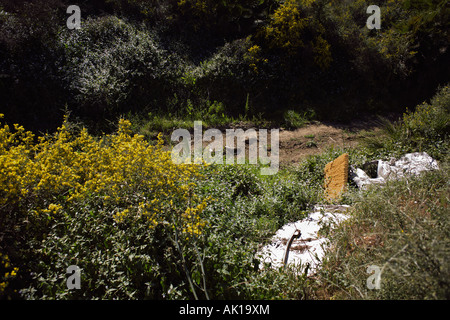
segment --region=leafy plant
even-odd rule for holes
[[[294,110],[287,110],[284,114],[284,123],[287,129],[295,129],[300,128],[306,125],[308,121],[308,119],[307,119],[299,113]]]
[[[448,85],[441,88],[431,100],[430,104],[426,103],[417,106],[414,111],[407,111],[399,121],[395,123],[386,120],[382,120],[384,127],[384,135],[382,138],[378,137],[367,138],[366,141],[367,146],[374,151],[384,155],[389,154],[399,154],[409,152],[425,151],[437,159],[444,159],[448,156],[450,127],[449,126],[450,120],[449,103],[450,91]]]
[[[73,94],[77,108],[90,115],[108,114],[117,114],[118,112],[136,110],[140,107],[147,107],[154,102],[164,103],[168,97],[166,90],[170,90],[176,80],[180,77],[181,71],[175,58],[160,47],[155,36],[146,30],[138,28],[116,17],[90,18],[83,23],[83,27],[75,32],[66,31],[61,34],[60,42],[65,52],[66,63],[63,69],[66,84]]]
[[[326,298],[343,299],[446,299],[449,294],[450,286],[448,282],[449,264],[445,257],[450,238],[447,207],[449,199],[444,194],[448,193],[448,164],[440,170],[426,173],[422,176],[387,184],[385,188],[374,188],[366,193],[359,194],[352,209],[351,218],[337,228],[332,235],[333,249],[326,255],[316,288],[326,293]],[[372,265],[379,266],[381,273],[380,290],[371,290],[367,287],[368,277],[367,268]]]
[[[88,134],[87,130],[65,121],[54,135],[41,137],[34,143],[34,135],[17,124],[13,131],[5,124],[0,130],[1,142],[0,181],[1,207],[0,216],[2,242],[0,248],[2,253],[11,257],[11,263],[23,271],[18,276],[14,289],[27,298],[65,298],[162,297],[171,286],[181,286],[188,296],[191,289],[182,285],[184,279],[190,279],[190,272],[182,272],[192,260],[198,260],[194,251],[187,255],[178,249],[185,246],[187,241],[200,235],[206,222],[200,217],[207,203],[193,192],[193,179],[199,172],[196,166],[177,166],[171,160],[170,152],[163,151],[161,138],[154,147],[137,135],[131,136],[129,121],[121,119],[116,133],[97,139]],[[65,268],[72,264],[79,265],[83,270],[84,289],[82,293],[68,292],[65,286]],[[164,258],[173,277],[155,270],[166,249],[174,254]],[[157,283],[157,287],[147,292],[140,279],[152,283]],[[180,254],[186,259],[178,266]],[[147,245],[154,243],[152,252]],[[17,236],[25,232],[27,237]]]

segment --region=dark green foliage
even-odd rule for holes
[[[246,61],[245,56],[250,46],[249,41],[242,39],[226,44],[222,47],[210,58],[204,61],[196,68],[191,73],[196,80],[196,84],[200,91],[200,94],[209,94],[210,98],[219,101],[224,101],[227,108],[227,112],[232,115],[244,115],[247,98],[250,99],[250,103],[254,103],[253,99],[260,93],[255,90],[255,82],[257,86],[257,75],[253,74],[248,62]]]
[[[0,3],[0,91],[1,111],[8,114],[15,123],[20,122],[27,126],[38,130],[55,129],[55,125],[62,114],[61,110],[64,106],[65,93],[62,87],[58,76],[59,58],[61,53],[58,49],[55,40],[55,36],[60,25],[59,21],[60,15],[60,2],[56,1],[18,2],[12,2]]]
[[[104,17],[106,18],[89,19],[84,22],[82,28],[76,31],[68,30],[63,32],[60,37],[61,45],[64,49],[65,59],[65,65],[63,71],[65,83],[73,97],[74,110],[94,121],[111,117],[123,112],[145,109],[149,111],[165,104],[167,98],[171,95],[182,72],[177,60],[160,47],[155,36],[115,17]]]
[[[82,30],[68,30],[65,25],[68,15],[65,11],[70,2],[65,0],[15,2],[3,0],[0,6],[0,90],[2,109],[12,121],[23,123],[30,128],[51,129],[66,106],[92,127],[108,129],[108,122],[123,113],[175,115],[181,118],[194,115],[206,118],[210,104],[222,105],[220,112],[212,111],[222,122],[233,117],[265,117],[283,122],[284,111],[294,110],[300,114],[312,109],[318,119],[347,119],[361,114],[401,111],[429,98],[437,86],[448,82],[449,50],[449,10],[448,1],[381,1],[382,30],[368,30],[365,26],[369,1],[293,1],[257,0],[236,1],[188,0],[146,1],[124,0],[82,1],[78,3],[82,11]],[[201,109],[197,114],[188,108]]]
[[[384,135],[366,139],[366,144],[372,152],[381,156],[395,155],[399,156],[409,152],[424,151],[428,153],[436,159],[443,161],[448,159],[450,148],[449,144],[450,128],[450,90],[448,85],[439,90],[429,103],[424,102],[416,107],[414,111],[407,111],[400,120],[395,123],[382,119],[384,131]]]

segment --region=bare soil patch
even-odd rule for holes
[[[380,129],[379,125],[374,122],[367,122],[360,121],[344,125],[340,124],[331,124],[321,123],[311,124],[295,130],[282,130],[280,133],[280,166],[289,166],[297,164],[309,156],[319,154],[331,147],[354,147],[358,145],[364,137],[375,135]]]
[[[348,124],[330,123],[315,123],[309,124],[304,127],[293,130],[287,130],[280,127],[279,138],[279,155],[280,167],[285,167],[294,166],[298,164],[308,157],[313,155],[317,155],[323,152],[330,147],[343,148],[356,147],[364,137],[376,135],[380,130],[380,125],[375,121],[369,120],[359,120]],[[252,128],[257,131],[260,129],[255,127],[250,123],[243,123],[239,124],[235,124],[229,129],[241,129],[246,130]],[[226,129],[220,129],[224,135],[223,146],[226,147],[225,133]],[[268,136],[269,152],[271,138],[269,129]],[[203,141],[203,148],[207,147],[210,142]],[[191,143],[193,148],[194,137],[191,133]],[[246,146],[246,157],[248,157],[248,140]]]

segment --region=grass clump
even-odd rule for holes
[[[448,212],[449,198],[449,169],[447,164],[442,170],[427,173],[422,176],[388,183],[385,188],[374,188],[360,195],[356,200],[351,212],[352,217],[332,233],[333,248],[327,255],[319,275],[318,288],[322,298],[355,299],[448,299],[450,295],[449,271],[450,223]],[[371,290],[366,286],[370,275],[366,270],[373,265],[378,266],[381,271],[380,290]]]
[[[365,139],[369,150],[382,156],[399,156],[409,152],[420,152],[424,151],[437,160],[444,160],[448,158],[450,147],[448,142],[450,134],[450,88],[448,85],[441,88],[431,100],[429,104],[425,102],[417,106],[415,110],[405,112],[399,121],[393,123],[386,120],[382,120],[384,135],[373,137]]]
[[[302,114],[297,111],[291,109],[286,111],[283,114],[283,125],[288,129],[295,129],[303,127],[309,123],[311,119],[315,116],[314,112],[309,110],[308,111],[304,111]]]

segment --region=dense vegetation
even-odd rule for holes
[[[296,0],[230,0],[224,1],[202,0],[165,1],[117,0],[78,1],[82,16],[82,29],[70,30],[66,27],[67,7],[73,2],[62,0],[13,1],[1,0],[0,5],[0,97],[3,111],[12,122],[19,122],[31,129],[55,131],[66,106],[92,129],[111,131],[119,115],[129,113],[151,121],[163,117],[171,119],[208,118],[213,124],[239,118],[284,120],[283,114],[294,111],[301,116],[322,119],[344,119],[365,113],[402,111],[430,98],[438,86],[448,83],[449,65],[449,33],[450,10],[448,0],[378,0],[382,12],[382,29],[369,31],[366,27],[368,1]]]
[[[447,85],[434,97],[431,104],[425,103],[417,107],[417,111],[404,114],[403,119],[395,124],[386,123],[385,134],[381,137],[368,139],[366,149],[360,150],[367,155],[375,154],[386,159],[391,155],[398,156],[410,151],[424,151],[439,159],[440,170],[426,173],[418,177],[388,183],[384,188],[373,188],[365,193],[354,193],[348,197],[353,205],[351,211],[352,217],[330,234],[334,248],[328,253],[318,277],[317,292],[320,298],[345,299],[436,299],[445,300],[450,298],[450,285],[449,278],[450,270],[449,255],[450,237],[449,198],[450,185],[449,180],[450,89]],[[381,286],[379,290],[368,290],[366,286],[368,275],[367,268],[375,264],[381,268]]]
[[[446,0],[379,0],[382,11],[382,30],[368,30],[365,26],[369,1],[331,0],[165,0],[113,0],[77,1],[82,11],[82,29],[68,30],[66,8],[72,1],[58,0],[0,1],[0,299],[225,299],[416,298],[449,299],[449,259],[448,180],[450,120],[449,53],[450,7]],[[222,126],[237,120],[295,128],[312,119],[345,119],[367,113],[378,114],[395,111],[404,114],[397,122],[384,121],[384,131],[356,148],[333,148],[271,176],[261,176],[259,165],[174,165],[159,132],[192,125],[192,120],[202,120],[206,126]],[[345,151],[354,166],[369,161],[415,151],[426,151],[440,162],[441,170],[423,176],[388,184],[386,188],[360,191],[352,186],[341,201],[352,205],[352,218],[334,231],[327,230],[334,244],[318,274],[308,278],[300,268],[274,269],[256,259],[255,252],[283,224],[303,218],[314,204],[323,202],[323,167]],[[368,265],[384,266],[382,290],[370,291],[365,287]],[[66,290],[67,266],[80,266],[82,290]]]
[[[99,137],[91,136],[86,129],[66,120],[56,133],[39,138],[39,143],[33,143],[33,134],[18,126],[1,128],[0,168],[1,278],[1,296],[8,298],[58,298],[157,299],[198,298],[305,299],[330,297],[377,298],[449,298],[448,272],[449,268],[448,177],[450,87],[443,87],[430,104],[406,114],[395,126],[388,126],[382,139],[370,139],[365,146],[347,150],[331,149],[318,156],[310,157],[298,167],[284,170],[273,176],[259,176],[259,166],[243,165],[174,165],[170,159],[170,152],[162,150],[162,140],[151,145],[139,135],[131,135],[129,121],[121,120],[116,133]],[[329,254],[320,273],[312,278],[290,269],[286,271],[264,267],[254,254],[270,235],[287,222],[301,219],[312,205],[323,201],[323,166],[343,152],[349,152],[351,164],[359,165],[369,160],[412,149],[436,154],[442,169],[426,176],[389,184],[385,189],[360,192],[352,188],[342,201],[353,204],[353,218],[332,234],[337,249]],[[364,271],[367,265],[384,263],[388,266],[382,292],[367,292],[363,284],[367,276]],[[82,290],[67,290],[65,269],[72,264],[82,267]]]

